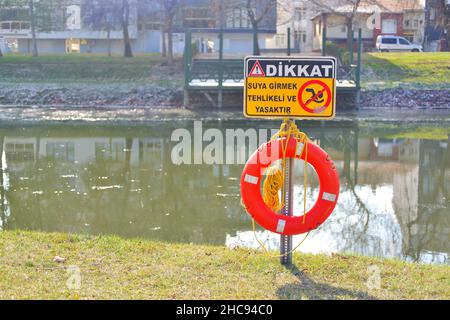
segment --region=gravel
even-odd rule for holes
[[[43,84],[33,85],[29,84],[21,85],[0,85],[0,105],[9,106],[32,106],[36,107],[53,106],[72,106],[92,108],[109,106],[128,107],[169,108],[182,107],[183,92],[180,87],[162,87],[147,85],[119,84],[121,85],[77,85],[63,86]],[[361,95],[361,108],[387,108],[432,109],[450,109],[450,90],[430,90],[396,88],[392,89],[372,90],[364,90]]]
[[[128,106],[132,107],[136,106],[159,107],[175,107],[180,105],[182,101],[182,90],[178,88],[167,88],[155,86],[141,86],[133,87],[129,85],[75,85],[67,87],[33,85],[5,86],[0,85],[0,105],[46,106],[59,106],[63,105],[72,106],[97,107],[106,106]]]
[[[361,107],[364,108],[370,107],[371,108],[378,108],[393,107],[400,108],[423,109],[450,109],[450,90],[426,90],[410,89],[397,88],[393,89],[375,90],[361,92]]]

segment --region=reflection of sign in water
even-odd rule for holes
[[[66,8],[67,17],[66,22],[67,29],[72,30],[77,30],[81,29],[81,11],[80,6],[76,5],[71,5]]]
[[[336,72],[336,59],[332,57],[284,57],[280,58],[274,57],[267,58],[261,57],[246,57],[245,64],[244,114],[248,117],[270,118],[278,117],[332,119],[335,114]]]

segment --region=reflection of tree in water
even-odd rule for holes
[[[435,259],[448,261],[448,245],[450,230],[449,199],[449,190],[448,186],[449,178],[448,174],[450,153],[450,143],[445,144],[441,141],[424,140],[420,142],[420,155],[418,173],[418,193],[416,201],[413,205],[417,205],[416,214],[403,214],[400,218],[402,221],[403,232],[405,236],[404,250],[406,255],[410,257],[413,261],[420,261],[424,259]],[[446,256],[439,255],[437,252],[446,253]],[[429,257],[423,257],[424,254]]]
[[[170,154],[173,145],[169,140],[170,132],[159,130],[142,133],[131,130],[115,138],[96,138],[89,136],[82,139],[89,147],[97,143],[111,149],[111,140],[119,141],[122,152],[117,158],[97,156],[94,150],[83,149],[82,152],[93,152],[92,158],[86,162],[41,155],[39,138],[28,138],[36,140],[36,161],[23,162],[20,171],[9,170],[11,190],[2,189],[2,199],[8,198],[11,209],[11,218],[6,223],[7,228],[16,228],[97,233],[112,233],[128,237],[145,237],[168,241],[223,244],[226,237],[251,231],[250,221],[240,204],[239,180],[242,170],[240,165],[216,165],[175,166],[171,163]],[[374,202],[387,201],[379,197],[392,194],[393,176],[407,173],[395,171],[404,164],[397,161],[383,162],[366,161],[364,170],[359,170],[359,183],[356,176],[357,131],[351,128],[322,130],[311,129],[310,135],[325,149],[335,153],[342,177],[341,199],[336,211],[318,232],[319,237],[325,234],[325,239],[333,241],[336,251],[348,251],[371,255],[392,255],[400,244],[401,235],[391,208],[374,207]],[[422,251],[448,251],[448,221],[449,193],[447,180],[449,163],[448,145],[444,155],[440,155],[442,146],[426,142],[420,153],[429,153],[431,160],[420,168],[420,190],[416,190],[416,200],[407,198],[410,202],[407,206],[416,210],[414,214],[408,210],[396,210],[396,216],[402,228],[404,252],[418,260]],[[160,161],[149,156],[144,146],[147,140],[161,140],[161,150],[155,150],[155,157],[161,157]],[[317,194],[317,184],[312,178],[307,197],[311,203]],[[384,189],[385,194],[370,195],[371,186],[374,193]],[[431,148],[440,150],[437,154],[428,152]],[[7,209],[3,207],[2,214],[3,222]],[[302,192],[298,192],[297,197],[302,198]],[[371,166],[377,166],[378,170],[373,170]]]
[[[336,250],[340,252],[355,252],[366,255],[396,256],[399,252],[395,245],[399,240],[401,236],[389,209],[385,211],[376,202],[384,202],[388,199],[381,199],[387,187],[373,185],[373,195],[368,194],[369,189],[365,185],[357,184],[358,174],[358,129],[351,129],[347,128],[342,130],[341,134],[330,137],[321,137],[320,144],[328,149],[334,150],[343,157],[343,167],[341,171],[341,193],[340,200],[335,211],[331,217],[318,231],[319,235],[325,235],[329,238],[334,239]],[[371,180],[370,176],[378,173],[369,170],[364,178]]]

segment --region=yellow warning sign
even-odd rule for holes
[[[323,57],[319,58],[278,58],[248,57],[245,61],[246,65],[244,97],[244,113],[246,117],[269,118],[280,117],[332,119],[335,115],[336,77],[336,58]]]

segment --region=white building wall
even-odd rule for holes
[[[408,36],[412,34],[413,36],[412,42],[420,44],[423,43],[425,35],[425,11],[406,11],[404,14],[403,24],[404,34]]]
[[[289,0],[279,0],[277,8],[277,34],[274,40],[270,45],[274,48],[285,48],[287,44],[287,29],[291,27],[291,43],[293,48],[297,48],[299,47],[302,52],[312,52],[313,48],[313,25],[311,20],[317,13],[320,9],[309,1],[305,0],[299,0],[295,1]]]

